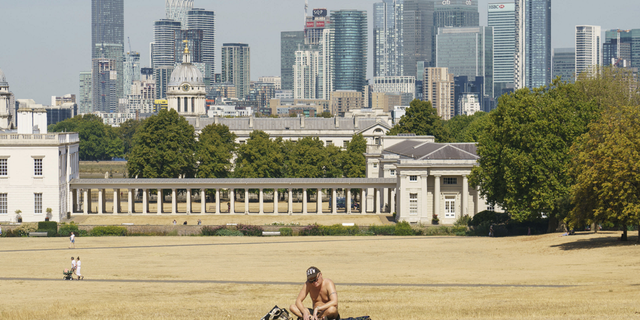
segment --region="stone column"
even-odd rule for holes
[[[249,209],[249,195],[248,188],[246,188],[244,189],[245,193],[245,214],[248,214],[250,210]]]
[[[215,214],[220,214],[221,207],[220,200],[220,188],[218,188],[216,189],[215,200],[215,205],[216,209],[215,210]]]
[[[345,190],[347,191],[346,195],[346,199],[345,203],[346,207],[346,212],[347,214],[351,214],[351,201],[352,203],[351,196],[351,190],[350,188]]]
[[[120,189],[113,189],[113,213],[114,215],[120,213],[120,193],[119,195]]]
[[[421,191],[420,198],[425,200],[420,200],[419,205],[419,209],[417,209],[423,211],[419,214],[424,218],[428,221],[432,220],[431,219],[428,214],[429,210],[427,205],[428,201],[428,174],[424,174],[420,176],[421,178]],[[436,180],[438,180],[437,177]]]
[[[317,191],[316,211],[316,214],[321,214],[323,213],[322,206],[323,202],[322,201],[323,191],[322,193],[322,188],[318,188]]]
[[[157,189],[157,212],[158,214],[162,214],[163,210],[162,205],[163,207],[163,196],[162,189]]]
[[[200,188],[200,199],[201,197],[200,206],[200,214],[206,214],[206,189],[202,188],[201,190]]]
[[[307,208],[307,189],[305,188],[303,188],[303,202],[302,207],[303,205],[302,212],[303,214],[307,214],[308,213]]]
[[[366,204],[368,200],[368,194],[367,196],[368,190],[368,188],[362,188],[361,191],[361,199],[360,206],[361,214],[366,214],[366,210],[367,206]]]
[[[104,214],[105,204],[105,189],[99,189],[98,192],[98,214]]]
[[[71,189],[70,195],[71,199],[71,209],[69,210],[71,213],[75,213],[78,207],[77,206],[78,201],[77,200],[77,189]]]
[[[229,212],[230,214],[235,213],[235,192],[233,188],[230,188],[229,190],[230,204],[230,208]]]
[[[274,188],[274,208],[273,210],[274,214],[278,214],[278,202],[279,198],[278,189],[276,188]]]
[[[462,199],[461,204],[462,204],[462,208],[461,212],[462,216],[468,215],[468,199],[469,195],[468,186],[468,179],[467,175],[462,175],[463,181]]]
[[[148,198],[149,190],[147,189],[143,189],[143,196],[142,203],[143,201],[142,208],[142,212],[143,214],[147,214],[149,213],[148,210],[149,209],[148,204]]]
[[[89,211],[90,205],[91,205],[89,195],[90,197],[90,193],[89,189],[84,189],[83,192],[83,213],[86,214],[84,215],[89,214],[90,210]]]
[[[128,189],[128,213],[130,214],[134,213],[134,205],[132,196],[134,191],[133,189]]]
[[[440,198],[440,185],[441,175],[434,175],[435,179],[434,188],[434,209],[433,213],[438,215],[438,219],[442,219],[445,218],[441,215]]]
[[[292,190],[290,187],[288,190],[288,213],[291,214],[293,213],[292,206]]]
[[[177,214],[177,199],[176,195],[177,193],[175,188],[170,189],[172,190],[171,214]]]
[[[396,212],[395,203],[395,193],[397,193],[393,190],[395,189],[389,188],[389,214],[391,214],[394,212]],[[426,204],[423,205],[426,207]],[[425,200],[426,202],[426,199]]]
[[[336,188],[332,188],[332,195],[331,199],[332,203],[331,206],[332,206],[331,210],[332,209],[331,213],[333,214],[337,214],[337,205],[336,192]]]
[[[375,212],[376,214],[380,214],[381,213],[380,209],[381,206],[380,195],[381,197],[380,188],[376,188],[375,191],[375,200],[376,198],[375,204],[376,202],[375,208]]]
[[[263,193],[264,189],[262,188],[260,188],[259,191],[259,214],[264,214],[263,197]]]
[[[187,191],[186,202],[186,213],[187,215],[191,214],[192,205],[191,204],[191,190],[192,189],[188,188],[185,190]]]

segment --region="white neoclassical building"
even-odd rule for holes
[[[191,63],[191,56],[185,42],[185,47],[183,55],[183,62],[173,70],[168,84],[166,93],[168,102],[168,108],[175,110],[181,115],[187,117],[198,117],[206,114],[205,103],[206,105],[206,88],[203,75],[197,67]]]

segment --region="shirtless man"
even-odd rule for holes
[[[336,288],[332,280],[323,278],[321,271],[315,267],[310,267],[307,271],[307,280],[303,286],[294,304],[290,306],[290,311],[300,319],[305,320],[335,320],[340,319],[338,311],[338,301]],[[313,309],[304,308],[303,301],[308,295],[310,296],[313,304]]]

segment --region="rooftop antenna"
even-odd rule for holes
[[[304,23],[306,23],[306,21],[308,10],[308,0],[305,0],[304,16]]]

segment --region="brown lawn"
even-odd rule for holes
[[[369,315],[375,320],[416,319],[640,319],[640,245],[616,241],[620,233],[604,232],[598,234],[586,233],[562,238],[557,234],[503,238],[452,237],[144,237],[94,237],[77,238],[77,249],[67,249],[67,238],[0,238],[0,319],[259,319],[274,305],[289,307],[298,293],[307,267],[314,265],[336,283],[339,295],[339,308],[343,317]],[[71,256],[81,256],[85,281],[62,281],[62,270],[69,267]],[[567,285],[572,287],[551,287],[555,285]]]

